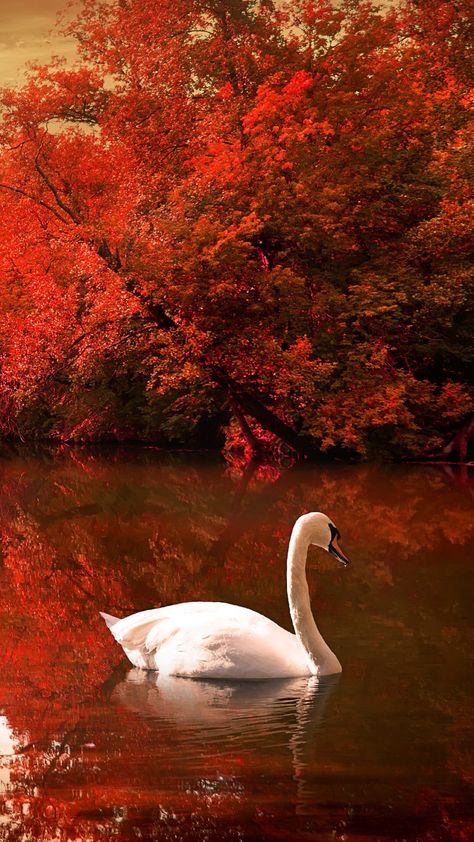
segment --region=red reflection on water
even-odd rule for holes
[[[16,754],[4,759],[0,840],[137,839],[254,839],[383,838],[464,839],[469,794],[465,742],[471,707],[465,686],[467,579],[466,541],[472,534],[471,497],[441,473],[420,468],[329,467],[291,470],[264,483],[256,476],[230,477],[221,465],[182,462],[140,453],[101,457],[74,450],[71,455],[11,457],[0,462],[0,529],[2,550],[0,644],[4,655],[0,680],[2,707]],[[153,606],[193,599],[223,599],[252,607],[288,626],[284,581],[286,542],[295,517],[313,508],[327,511],[338,525],[354,565],[348,574],[319,552],[317,574],[308,576],[325,634],[346,667],[341,686],[331,693],[306,682],[242,688],[203,682],[167,681],[135,671],[126,675],[122,654],[98,618],[99,609],[120,615]]]

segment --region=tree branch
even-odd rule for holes
[[[81,220],[76,214],[71,207],[68,206],[61,197],[57,188],[39,164],[38,155],[35,159],[35,168],[53,194],[59,207],[68,215],[75,224],[79,225]]]
[[[5,189],[18,194],[26,198],[43,207],[52,213],[53,213],[56,218],[60,220],[63,224],[68,225],[68,220],[63,217],[55,208],[48,203],[21,189],[4,183],[0,183],[0,188]]]

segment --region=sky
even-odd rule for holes
[[[17,84],[21,81],[26,63],[31,60],[48,61],[53,53],[72,57],[74,53],[74,43],[57,34],[51,34],[50,30],[54,25],[57,12],[66,8],[67,0],[0,0],[0,86]]]

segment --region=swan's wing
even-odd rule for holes
[[[309,674],[305,654],[295,637],[261,614],[242,607],[223,603],[198,603],[181,604],[139,613],[123,619],[112,627],[111,632],[131,658],[131,652],[140,651],[141,665],[151,666],[166,674],[196,677],[229,678],[258,678],[281,677]]]
[[[188,602],[147,610],[135,613],[119,620],[112,624],[106,623],[117,642],[129,649],[137,649],[145,647],[148,635],[155,628],[162,628],[164,638],[166,634],[166,621],[175,619],[176,621],[183,620],[189,615],[197,615],[203,613],[211,615],[214,607],[223,605],[223,603],[203,602]]]
[[[119,618],[116,617],[112,615],[110,615],[104,612],[99,612],[101,617],[102,617],[106,624],[109,629],[110,630],[118,621],[119,623]]]

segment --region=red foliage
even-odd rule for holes
[[[68,32],[77,39],[81,59],[73,69],[58,61],[33,71],[21,91],[3,90],[0,135],[0,223],[1,429],[10,435],[89,439],[104,437],[215,443],[217,426],[240,414],[296,451],[404,455],[435,447],[470,411],[468,340],[473,325],[468,306],[472,289],[471,82],[469,2],[443,2],[434,16],[432,2],[405,3],[379,10],[369,2],[290,2],[282,8],[271,3],[175,0],[115,3],[87,0]]]

